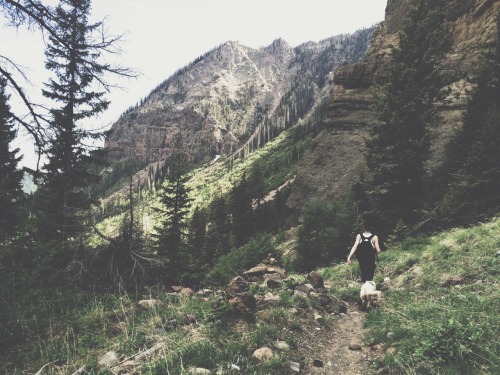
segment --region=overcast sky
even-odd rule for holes
[[[268,45],[281,36],[293,47],[309,41],[317,41],[340,34],[351,33],[359,29],[369,27],[383,20],[387,0],[190,0],[93,0],[92,5],[92,21],[105,19],[110,35],[125,34],[120,45],[123,51],[117,62],[141,73],[137,79],[116,81],[124,89],[114,89],[107,97],[111,102],[110,108],[97,119],[101,126],[110,126],[122,112],[145,96],[155,87],[176,71],[211,49],[226,41],[237,41],[249,47],[258,48]],[[28,73],[33,86],[33,95],[38,95],[43,82],[47,80],[47,74],[44,70],[44,48],[40,34],[2,27],[1,32],[0,55],[12,57],[17,63],[29,68]],[[0,19],[3,26],[5,22]]]

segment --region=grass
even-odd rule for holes
[[[369,343],[377,343],[388,349],[384,361],[385,368],[399,374],[416,374],[431,370],[440,374],[494,374],[500,372],[500,305],[499,292],[500,259],[496,253],[500,247],[500,220],[496,219],[491,222],[465,229],[458,229],[422,239],[408,239],[399,244],[394,244],[379,259],[375,280],[384,295],[383,305],[368,315],[367,324],[369,335],[365,340]],[[322,275],[334,285],[332,291],[341,297],[354,300],[358,298],[359,284],[355,283],[358,269],[342,264],[321,270]],[[463,280],[456,285],[449,278],[459,275]]]
[[[126,358],[162,343],[164,350],[146,362],[142,362],[137,371],[142,374],[186,374],[190,367],[205,367],[214,373],[239,368],[242,374],[287,374],[287,360],[300,354],[300,342],[296,342],[293,334],[304,329],[304,316],[309,316],[312,309],[321,311],[315,299],[292,295],[286,288],[271,291],[281,297],[276,306],[264,310],[256,323],[235,319],[230,305],[216,297],[179,297],[158,293],[154,294],[164,305],[143,311],[136,306],[137,299],[152,298],[148,291],[139,296],[96,293],[65,289],[40,290],[33,288],[13,294],[1,289],[3,305],[1,326],[3,351],[0,356],[0,371],[9,374],[36,373],[43,365],[56,360],[61,360],[63,370],[47,369],[45,374],[72,373],[82,366],[86,366],[88,374],[109,374],[96,365],[104,353],[113,350],[121,358]],[[471,228],[454,230],[423,239],[408,239],[398,244],[393,244],[380,256],[375,279],[383,292],[384,300],[380,307],[371,311],[367,318],[367,344],[380,344],[385,350],[383,365],[385,373],[412,374],[427,372],[439,374],[496,374],[500,370],[499,345],[500,302],[498,293],[500,268],[497,253],[500,243],[500,219]],[[355,301],[359,298],[358,266],[342,263],[318,271],[332,287],[330,291],[341,299]],[[287,341],[292,351],[286,353],[275,350],[275,356],[261,364],[252,359],[252,351],[263,346],[273,347],[277,340]],[[254,286],[251,292],[262,295],[269,291],[268,287]],[[463,279],[456,286],[448,280],[457,274]],[[290,275],[290,280],[304,280],[305,275]],[[325,318],[323,325],[331,325],[329,319]]]

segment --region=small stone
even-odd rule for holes
[[[210,375],[211,373],[211,371],[207,369],[201,368],[192,368],[190,369],[189,369],[188,373],[194,375]]]
[[[260,362],[265,361],[263,360],[270,359],[273,355],[273,353],[271,349],[267,347],[265,347],[255,350],[252,356]]]
[[[318,359],[314,359],[313,364],[314,367],[322,367],[324,366],[323,361]]]
[[[284,351],[288,351],[290,348],[288,344],[284,341],[277,341],[274,345],[276,348],[277,349]]]
[[[148,310],[153,308],[158,307],[164,306],[164,303],[156,299],[145,299],[147,300],[142,300],[138,302],[137,301],[137,306],[145,310]]]
[[[296,362],[289,362],[290,368],[292,371],[296,372],[300,372],[300,364]]]
[[[242,370],[241,369],[240,367],[234,364],[231,364],[231,369],[238,371]]]
[[[446,282],[447,285],[459,285],[463,283],[464,279],[464,277],[460,275],[455,275],[450,277],[449,277]]]
[[[98,364],[99,368],[106,368],[108,369],[113,367],[117,365],[119,361],[116,352],[112,351],[110,351],[106,353],[99,359]]]
[[[348,349],[354,351],[358,351],[362,349],[360,348],[362,348],[360,344],[356,343],[350,343]]]
[[[182,296],[186,297],[191,296],[195,295],[194,294],[193,290],[190,288],[182,288],[180,292],[179,292]]]
[[[315,312],[314,315],[314,319],[316,322],[320,322],[323,321],[323,316]]]

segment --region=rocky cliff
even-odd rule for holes
[[[332,202],[342,197],[366,170],[363,153],[364,143],[369,125],[375,121],[372,110],[374,86],[383,83],[386,76],[386,69],[391,56],[391,45],[397,44],[397,36],[406,15],[411,4],[411,0],[388,0],[385,20],[380,24],[374,34],[373,42],[364,59],[358,63],[343,65],[334,71],[334,86],[330,93],[330,101],[327,118],[324,122],[325,128],[316,138],[311,149],[304,157],[295,180],[295,186],[288,203],[297,218],[305,202],[318,198]],[[451,51],[447,57],[444,69],[452,90],[445,105],[439,106],[444,123],[435,130],[432,139],[432,157],[428,167],[431,169],[438,164],[442,154],[443,147],[453,128],[460,127],[467,97],[467,90],[470,86],[467,79],[474,75],[481,54],[489,42],[495,39],[496,25],[496,16],[500,8],[500,0],[453,0],[446,3],[446,22],[452,34],[453,42]],[[304,196],[308,197],[304,203]]]
[[[286,128],[294,125],[295,121],[305,116],[321,98],[327,96],[331,86],[331,72],[341,63],[358,61],[366,53],[372,29],[358,32],[352,36],[346,35],[326,39],[318,43],[309,42],[292,49],[284,40],[278,39],[268,46],[258,49],[249,48],[236,42],[227,42],[204,55],[188,66],[180,70],[153,90],[149,96],[136,106],[126,111],[112,127],[112,133],[107,142],[106,146],[116,158],[136,157],[151,162],[166,159],[170,153],[175,142],[179,140],[197,162],[207,161],[218,155],[227,155],[240,149],[250,142],[258,144],[269,140],[276,131],[270,131],[271,128]]]

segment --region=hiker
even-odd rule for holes
[[[352,264],[352,257],[356,252],[356,259],[358,260],[360,267],[361,279],[361,283],[368,281],[373,281],[375,266],[376,254],[381,252],[378,236],[373,233],[373,226],[365,222],[363,233],[357,235],[356,239],[347,259],[348,265]]]

